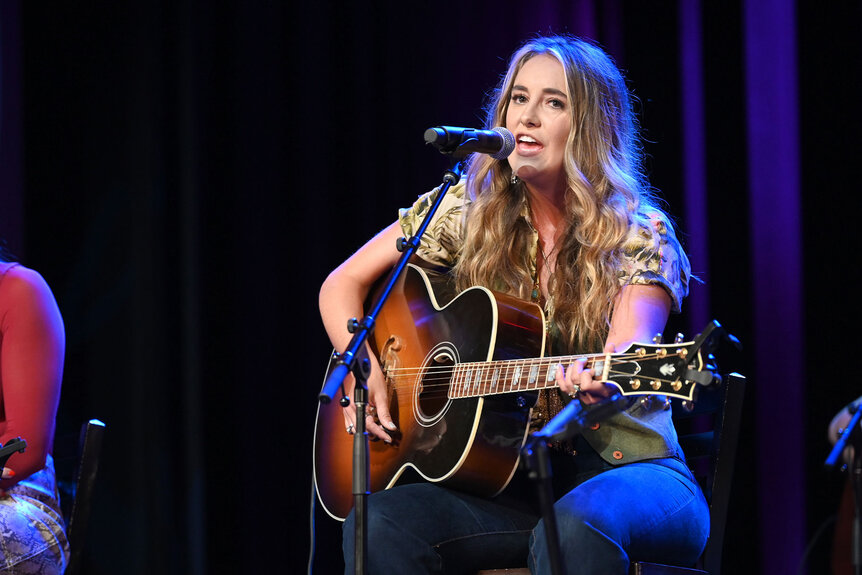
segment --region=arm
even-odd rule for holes
[[[17,453],[10,458],[9,465],[15,472],[14,478],[0,481],[0,488],[8,488],[44,467],[47,455],[51,452],[54,434],[56,413],[60,395],[65,348],[65,336],[62,318],[51,290],[37,272],[16,265],[8,271],[0,284],[0,329],[2,333],[2,346],[0,350],[0,380],[2,384],[2,398],[5,414],[0,429],[0,441],[4,444],[10,439],[20,436],[28,442],[24,453]]]
[[[604,350],[607,354],[626,350],[635,341],[650,342],[655,334],[663,331],[671,309],[672,301],[668,293],[662,286],[653,284],[647,285],[637,284],[623,287],[615,301],[611,324]],[[556,382],[565,393],[571,393],[576,383],[580,386],[579,398],[586,404],[592,404],[610,396],[617,388],[594,380],[593,370],[584,370],[584,360],[574,364],[564,372],[558,369]]]
[[[349,318],[360,318],[364,316],[363,305],[373,284],[394,266],[400,255],[396,248],[396,240],[403,235],[400,225],[396,222],[384,229],[332,272],[323,283],[319,295],[319,307],[325,330],[336,350],[341,351],[346,347],[352,336],[346,329]],[[368,383],[370,405],[375,405],[381,425],[377,424],[370,415],[366,422],[368,433],[385,441],[392,441],[386,430],[396,430],[389,413],[387,391],[382,372],[372,353],[368,351],[373,368]],[[351,405],[344,410],[345,426],[355,425],[356,408],[352,401],[354,380],[351,374],[345,381],[345,388],[351,399]]]

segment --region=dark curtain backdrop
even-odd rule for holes
[[[315,3],[166,1],[48,3],[9,1],[0,12],[2,87],[0,231],[17,257],[44,275],[56,293],[67,327],[68,352],[59,426],[68,432],[89,416],[106,420],[108,432],[88,542],[87,573],[295,573],[307,565],[314,514],[317,574],[340,570],[340,527],[311,505],[311,445],[319,388],[330,349],[317,314],[317,289],[327,273],[421,193],[439,183],[446,161],[421,141],[424,129],[438,124],[479,126],[484,100],[519,42],[538,32],[568,32],[591,37],[606,47],[625,71],[638,98],[651,178],[677,218],[698,277],[684,314],[673,318],[667,332],[693,335],[714,317],[743,341],[744,351],[721,350],[721,367],[747,375],[750,382],[727,535],[726,573],[827,573],[835,513],[844,477],[823,471],[831,415],[862,392],[849,358],[856,355],[855,247],[860,203],[857,187],[862,10],[858,1],[826,5],[788,0],[719,2],[490,2]]]

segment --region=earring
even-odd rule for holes
[[[512,173],[511,178],[511,184],[514,185],[518,184],[520,182],[520,178],[514,173]]]

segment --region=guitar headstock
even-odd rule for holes
[[[715,347],[715,338],[721,335],[739,347],[739,341],[725,331],[717,321],[713,320],[701,334],[691,341],[683,341],[683,336],[677,336],[676,341],[670,344],[652,343],[633,343],[624,353],[611,355],[606,365],[596,366],[596,372],[603,375],[602,379],[617,386],[623,395],[664,395],[691,401],[695,398],[697,385],[709,386],[721,380],[710,352]]]

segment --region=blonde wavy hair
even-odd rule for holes
[[[621,248],[634,225],[650,232],[658,250],[658,238],[645,214],[660,209],[644,174],[638,125],[632,109],[631,96],[620,71],[606,53],[590,42],[569,35],[533,38],[516,51],[486,110],[486,127],[504,126],[514,80],[524,63],[538,54],[551,55],[561,63],[565,72],[568,99],[572,106],[571,125],[564,162],[568,184],[565,199],[565,231],[558,249],[557,264],[549,286],[552,314],[572,350],[600,351],[608,332],[613,303],[620,289]],[[512,183],[509,162],[477,154],[471,158],[466,173],[467,190],[472,201],[466,221],[465,239],[454,273],[459,289],[479,284],[528,299],[533,289],[529,257],[531,226],[522,215],[526,189],[522,183]]]

